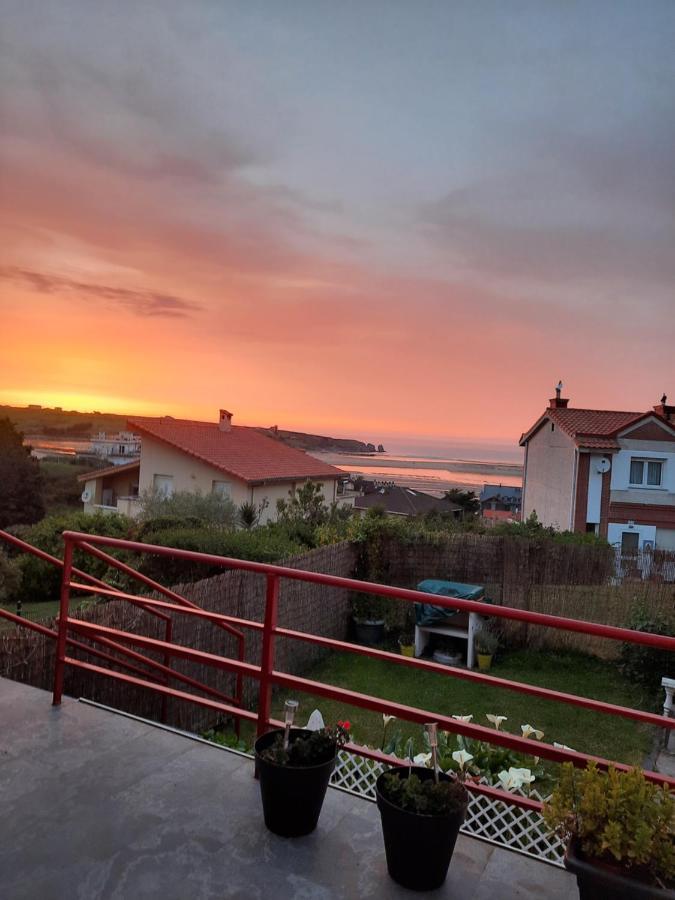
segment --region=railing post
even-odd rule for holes
[[[64,562],[62,572],[58,629],[56,644],[56,652],[53,693],[53,705],[60,705],[63,691],[69,608],[70,582],[72,575],[72,565],[74,548],[71,539],[65,537],[64,542]]]
[[[271,702],[272,686],[271,675],[274,667],[275,631],[277,623],[279,588],[280,579],[278,575],[267,574],[266,601],[261,656],[261,670],[259,690],[258,712],[257,735],[261,735],[269,728],[271,715]]]

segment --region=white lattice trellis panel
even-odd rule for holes
[[[503,803],[479,794],[471,794],[466,820],[461,830],[465,833],[494,842],[534,857],[562,866],[564,847],[556,838],[550,835],[540,814]],[[378,762],[341,751],[332,778],[333,785],[353,792],[371,800],[375,800],[375,780],[386,767]],[[538,800],[545,800],[534,790],[529,795]]]

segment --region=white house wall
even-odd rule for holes
[[[139,488],[140,493],[153,490],[154,475],[173,475],[173,492],[200,492],[204,494],[211,494],[214,481],[224,481],[230,484],[230,498],[234,504],[238,506],[245,502],[252,502],[257,505],[267,498],[268,504],[261,517],[261,524],[277,518],[276,504],[278,499],[288,499],[290,490],[303,484],[305,480],[251,486],[242,480],[221,471],[164,443],[144,435],[140,465]],[[335,497],[336,484],[334,480],[320,481],[326,502],[331,502]]]
[[[551,424],[548,420],[528,441],[526,474],[523,510],[523,517],[527,518],[534,510],[542,524],[564,530],[572,528],[573,493],[575,480],[575,446],[571,439],[557,427],[552,432]]]
[[[621,439],[622,448],[613,458],[610,498],[612,502],[633,503],[661,505],[675,505],[675,455],[672,442],[644,441]],[[663,484],[659,487],[645,487],[641,488],[631,487],[629,482],[631,459],[636,458],[666,460],[663,470]]]

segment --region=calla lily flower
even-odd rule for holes
[[[467,763],[471,761],[474,758],[473,755],[464,750],[459,750],[452,753],[452,757],[454,761],[458,764],[461,770],[463,771]]]
[[[498,779],[502,788],[509,791],[517,790],[525,784],[531,784],[535,779],[530,770],[525,768],[510,767],[507,772],[505,769],[498,773]]]
[[[498,779],[503,790],[510,791],[516,790],[520,785],[518,779],[513,775],[512,770],[507,771],[503,770],[498,773]]]
[[[390,715],[382,714],[384,727],[386,728],[392,720],[396,719],[396,716],[392,715]]]
[[[420,753],[414,756],[413,761],[414,764],[420,766],[428,766],[431,760],[432,756],[431,751],[426,753]]]
[[[470,723],[473,718],[473,715],[453,715],[452,718],[458,721],[466,723]]]
[[[556,742],[554,742],[553,745],[556,749],[560,749],[573,752],[579,752],[566,745]]]
[[[486,718],[494,725],[497,730],[499,730],[500,726],[503,721],[507,721],[507,716],[501,716],[490,714],[486,714]]]
[[[516,778],[520,781],[520,786],[526,784],[530,784],[535,781],[535,777],[528,768],[512,768],[508,770],[513,773]]]
[[[521,725],[521,730],[523,738],[530,738],[533,734],[536,739],[541,740],[544,735],[543,731],[535,728],[528,724],[524,724],[526,725]]]

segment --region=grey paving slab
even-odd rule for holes
[[[415,896],[388,878],[378,812],[375,804],[330,788],[316,833],[294,841],[277,837],[264,828],[252,761],[210,745],[67,698],[60,709],[51,708],[49,694],[0,679],[0,895],[3,900],[204,900],[219,898],[323,900],[361,898],[385,900]],[[574,881],[566,872],[461,835],[445,886],[429,896],[452,900],[501,900],[545,898],[569,900],[577,895]]]

